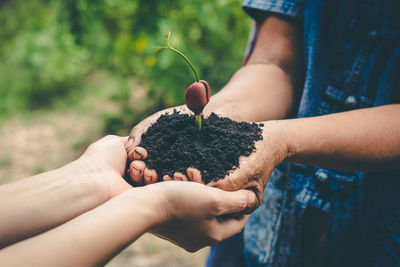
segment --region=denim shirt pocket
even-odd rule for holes
[[[343,30],[338,33],[334,30],[332,36],[331,54],[330,63],[330,71],[327,86],[322,89],[322,100],[317,112],[320,115],[374,106],[376,102],[377,92],[381,78],[385,73],[390,57],[395,49],[399,45],[400,35],[400,4],[395,1],[359,1],[358,6],[348,11],[348,16],[340,22]]]
[[[374,100],[370,98],[354,92],[337,88],[336,86],[328,85],[324,91],[323,95],[326,100],[322,101],[318,111],[320,115],[327,114],[333,112],[337,112],[355,109],[360,108],[364,108],[373,106]]]
[[[323,187],[327,188],[331,191],[335,191],[345,189],[354,184],[358,180],[359,174],[358,172],[347,171],[328,169],[326,168],[309,166],[297,164],[293,164],[292,169],[292,175],[295,179],[299,179],[299,177],[310,176],[312,177],[314,182],[318,187],[323,188]]]
[[[336,191],[345,189],[349,189],[349,187],[353,187],[355,182],[358,180],[358,176],[356,172],[342,171],[338,170],[334,170],[321,168],[317,168],[315,172],[314,176],[318,184],[319,183],[325,183],[328,188],[333,191]]]
[[[380,22],[381,29],[380,34],[383,38],[388,39],[399,39],[400,37],[400,15],[399,17],[400,9],[400,3],[398,2],[394,4],[394,1],[390,2],[391,1],[382,1],[381,6],[382,4],[381,10],[382,8],[381,23]]]

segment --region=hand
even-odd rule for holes
[[[158,197],[156,206],[164,212],[158,212],[160,218],[159,223],[150,229],[150,232],[162,238],[170,241],[190,252],[194,252],[203,247],[214,244],[240,232],[244,226],[247,220],[247,215],[236,216],[255,204],[257,198],[253,192],[246,190],[241,190],[233,192],[228,192],[196,183],[182,182],[178,182],[170,181],[150,185],[143,187],[150,191],[147,195],[151,194],[152,198]]]
[[[207,185],[230,191],[242,189],[249,189],[255,192],[257,196],[257,201],[254,206],[249,208],[246,212],[251,212],[261,204],[263,192],[271,173],[276,166],[287,158],[288,154],[288,146],[286,140],[284,129],[279,121],[269,121],[264,123],[263,132],[263,140],[257,142],[255,151],[250,156],[240,158],[239,163],[239,167],[224,178]],[[144,183],[148,184],[157,181],[157,175],[155,171],[147,169],[145,163],[138,159],[145,159],[147,156],[147,151],[143,148],[135,146],[130,152],[131,157],[135,160],[131,163],[131,178],[140,183]],[[173,177],[166,176],[162,177],[164,181],[170,180],[183,181],[191,181],[203,183],[200,171],[192,168],[188,168],[186,174],[180,173],[175,173]]]
[[[147,151],[143,148],[139,146],[141,142],[141,138],[142,134],[146,132],[149,127],[156,122],[159,117],[164,114],[172,114],[176,110],[183,114],[192,113],[185,105],[181,106],[175,107],[160,111],[150,116],[135,126],[131,131],[127,145],[126,150],[130,161],[129,166],[129,172],[130,176],[134,183],[138,185],[155,183],[158,178],[157,172],[154,170],[146,168],[146,165],[144,161],[147,157]],[[188,180],[185,174],[177,173],[178,180]],[[172,180],[171,177],[166,176],[164,180]],[[199,178],[197,181],[202,182],[198,175],[195,177]],[[194,173],[198,173],[194,169]]]
[[[87,176],[95,185],[99,189],[98,192],[102,192],[104,199],[108,200],[122,192],[131,188],[131,186],[121,177],[124,175],[127,161],[127,156],[125,147],[128,139],[128,137],[122,137],[109,135],[91,144],[83,154],[77,161],[78,163],[82,165],[82,169],[87,170]]]
[[[229,191],[244,189],[252,190],[256,194],[257,198],[255,205],[249,208],[246,212],[253,212],[261,203],[264,189],[274,168],[287,158],[288,152],[288,148],[286,141],[285,132],[279,121],[269,121],[264,123],[263,132],[263,140],[258,141],[256,144],[256,150],[249,157],[241,157],[239,160],[239,167],[229,174],[223,179],[209,183],[208,185]]]

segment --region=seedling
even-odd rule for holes
[[[165,37],[166,46],[159,46],[153,47],[158,51],[165,49],[171,50],[179,55],[184,58],[194,72],[196,81],[187,88],[185,95],[185,101],[186,105],[189,109],[195,113],[195,124],[198,130],[201,130],[201,118],[203,110],[209,101],[210,97],[210,91],[209,84],[205,81],[199,79],[198,73],[193,65],[187,57],[183,53],[171,46],[170,41],[170,31]]]

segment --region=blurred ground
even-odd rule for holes
[[[126,266],[143,267],[198,267],[203,266],[209,249],[207,248],[201,250],[195,253],[189,253],[182,249],[168,242],[149,234],[145,234],[133,245],[132,245],[123,251],[108,264],[105,266],[110,267],[122,267]]]
[[[73,110],[45,111],[16,115],[0,124],[0,184],[11,182],[45,171],[60,167],[78,157],[89,143],[100,138],[103,130],[102,119],[104,112],[112,112],[117,108],[112,102],[99,98],[93,99],[86,97],[79,106],[73,108]],[[127,248],[112,260],[107,266],[112,267],[126,266],[145,267],[163,266],[168,267],[180,266],[187,267],[203,266],[208,249],[204,249],[196,253],[192,254],[168,242],[148,234],[139,239],[135,244]],[[135,100],[140,101],[141,90],[136,90],[134,94]]]

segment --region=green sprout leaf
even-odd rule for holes
[[[169,31],[168,33],[164,35],[164,36],[166,40],[165,40],[168,45],[169,45],[169,43],[170,35],[171,35]]]
[[[199,76],[197,71],[193,65],[190,61],[183,53],[171,46],[170,41],[170,37],[171,35],[169,31],[166,35],[164,35],[167,46],[152,46],[158,51],[159,51],[163,49],[167,49],[172,51],[178,54],[185,59],[185,60],[189,65],[193,71],[195,75],[196,81],[199,82]]]
[[[159,46],[153,46],[153,48],[154,48],[158,51],[162,50],[163,49],[167,49],[167,47]]]
[[[172,51],[178,54],[185,59],[185,60],[189,65],[193,71],[195,75],[196,81],[199,82],[199,77],[198,73],[193,65],[190,61],[183,53],[171,46],[170,41],[170,37],[171,35],[169,31],[165,36],[164,34],[166,45],[167,46],[153,46],[153,48],[154,48],[158,51],[165,49],[171,50]],[[201,119],[201,114],[199,114],[195,116],[195,123],[196,127],[200,132],[201,128],[201,123],[202,117]]]

